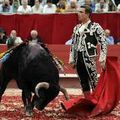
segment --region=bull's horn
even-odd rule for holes
[[[60,91],[65,95],[63,96],[67,99],[65,100],[69,100],[69,96],[67,91],[64,87],[60,86]]]
[[[49,87],[49,83],[45,82],[41,82],[37,84],[35,88],[35,92],[38,97],[39,97],[39,96],[38,92],[40,88],[43,88],[48,89]]]

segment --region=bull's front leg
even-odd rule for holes
[[[0,70],[1,74],[0,72],[0,101],[1,103],[2,96],[4,93],[7,87],[9,80],[10,80],[7,75],[4,74],[4,71],[3,74]],[[0,102],[0,109],[4,106],[4,104],[3,106]]]
[[[1,85],[0,83],[0,101],[1,103],[2,95],[3,95],[8,83],[4,81],[3,80]],[[0,80],[0,82],[1,82],[1,81]]]
[[[33,114],[33,108],[31,102],[32,95],[30,91],[28,90],[23,90],[22,93],[22,99],[24,104],[25,112],[26,116],[32,116]]]
[[[10,79],[5,77],[8,77],[6,75],[2,74],[0,81],[0,101],[1,103],[2,96],[4,93],[10,80]]]

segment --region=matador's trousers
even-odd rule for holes
[[[76,67],[78,75],[79,76],[81,85],[83,92],[86,91],[90,91],[92,89],[93,91],[97,83],[98,77],[97,79],[97,75],[96,62],[95,57],[89,57],[86,53],[85,51],[81,51],[83,52],[78,52],[78,55]]]

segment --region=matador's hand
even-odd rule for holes
[[[104,60],[105,61],[100,61],[100,65],[103,70],[105,70],[106,66],[106,61]]]

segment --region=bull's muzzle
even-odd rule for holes
[[[37,84],[35,88],[35,92],[38,97],[39,97],[39,96],[38,92],[40,88],[43,88],[48,89],[49,87],[49,83],[45,82],[41,82]]]

